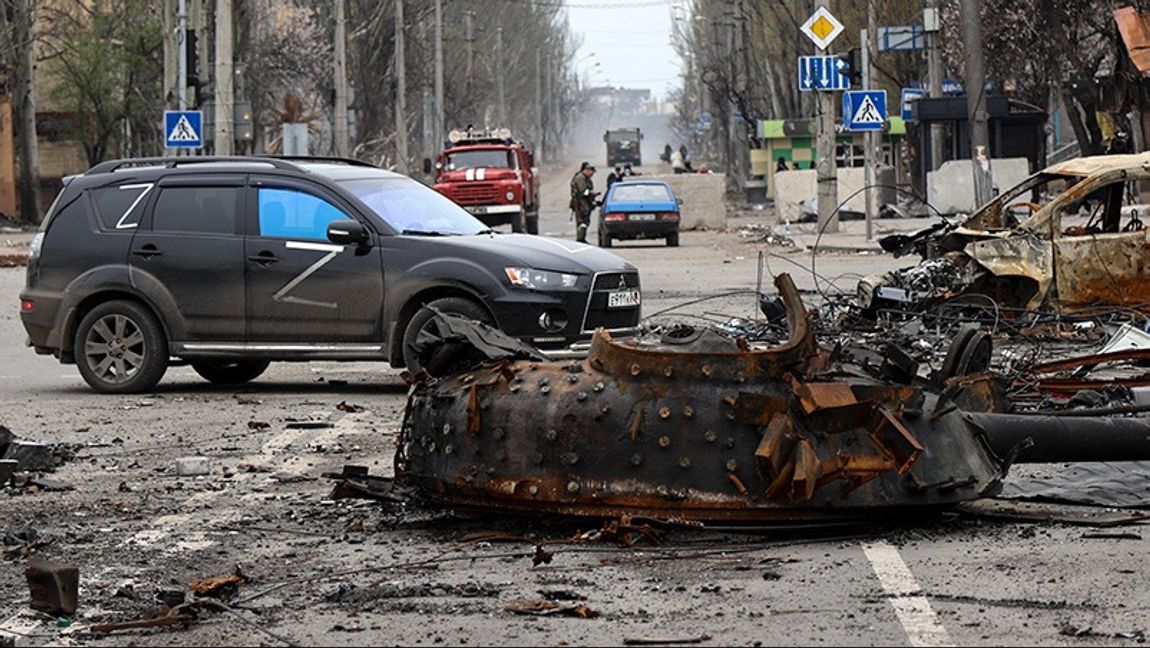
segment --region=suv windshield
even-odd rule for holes
[[[473,235],[488,232],[489,228],[446,197],[413,180],[406,178],[362,178],[339,181],[340,185],[352,193],[376,215],[396,231],[402,234],[419,235]]]
[[[513,160],[510,150],[476,150],[455,153],[447,155],[446,162],[446,169],[450,171],[471,168],[513,168]]]
[[[672,198],[666,186],[654,184],[616,184],[611,195],[611,201],[628,202],[668,201]]]

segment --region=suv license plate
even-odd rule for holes
[[[608,309],[636,307],[640,305],[641,299],[640,291],[636,290],[624,291],[612,292],[608,294]]]
[[[651,221],[655,220],[655,214],[645,213],[640,213],[636,214],[629,214],[629,220],[636,221]]]

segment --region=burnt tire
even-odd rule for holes
[[[262,360],[244,360],[230,361],[222,360],[220,361],[199,361],[191,363],[193,370],[202,377],[212,383],[222,385],[247,383],[255,379],[264,373],[270,365],[270,361]]]
[[[445,313],[456,314],[489,324],[494,324],[491,317],[482,305],[470,299],[459,297],[447,297],[435,300],[420,308],[412,317],[404,331],[402,345],[402,353],[405,367],[414,374],[424,372],[434,376],[443,375],[448,372],[439,369],[451,364],[450,357],[454,350],[450,345],[441,345],[421,359],[416,347],[422,333],[436,334],[438,330],[436,322],[437,316],[435,310]]]
[[[149,309],[134,301],[116,300],[99,304],[85,315],[78,326],[74,338],[74,356],[81,375],[87,384],[96,392],[124,394],[149,391],[161,380],[168,367],[169,351],[166,336],[159,321]]]

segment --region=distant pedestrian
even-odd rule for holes
[[[674,151],[671,156],[671,165],[674,173],[679,174],[686,173],[687,171],[684,158],[680,151]]]
[[[664,150],[660,158],[664,162],[670,164],[671,161],[672,147],[669,143],[665,144]]]
[[[623,179],[624,174],[620,166],[616,165],[607,178],[606,184],[608,192],[613,184]]]
[[[679,152],[683,159],[685,161],[689,159],[688,151],[685,144],[681,144],[679,148]]]
[[[640,173],[634,171],[630,163],[626,163],[623,165],[622,178],[641,175]]]
[[[776,173],[777,172],[787,171],[790,170],[786,158],[780,155],[777,161]]]
[[[576,238],[578,242],[586,243],[586,236],[590,221],[590,217],[596,205],[596,198],[598,194],[594,189],[592,178],[595,172],[595,167],[584,161],[580,171],[573,178],[571,182],[571,200],[570,205],[573,211],[576,222]]]

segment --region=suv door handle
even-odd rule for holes
[[[146,260],[163,255],[154,244],[146,244],[141,248],[132,250],[132,254],[143,258]]]
[[[264,250],[256,255],[246,257],[250,261],[258,264],[262,267],[266,267],[279,261],[279,260],[272,252]]]

